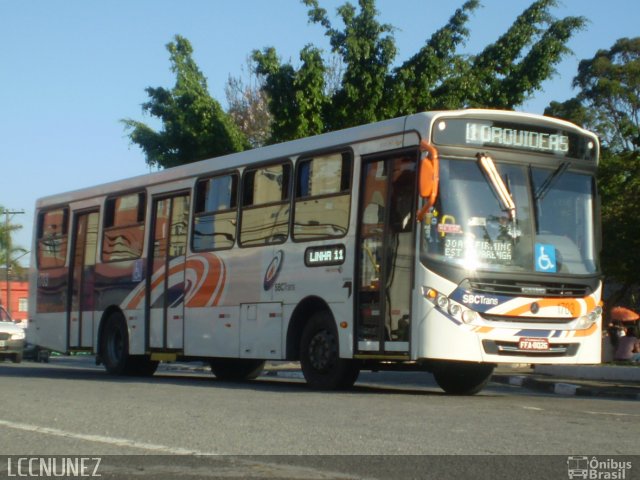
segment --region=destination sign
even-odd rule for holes
[[[466,127],[465,143],[485,145],[492,144],[497,146],[521,148],[536,150],[555,152],[559,152],[565,154],[569,152],[569,139],[568,135],[547,133],[535,131],[502,127],[471,122],[467,122]]]
[[[593,139],[568,131],[524,124],[475,119],[454,119],[439,119],[434,126],[433,137],[434,143],[442,145],[507,148],[508,149],[529,151],[588,160],[595,160],[597,148]]]
[[[340,265],[344,263],[346,255],[346,250],[345,246],[341,244],[333,245],[315,247],[310,247],[305,250],[305,265],[309,267],[322,266],[327,266]]]

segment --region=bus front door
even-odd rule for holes
[[[185,280],[185,262],[186,258],[189,208],[190,199],[188,194],[181,193],[172,196],[154,199],[153,207],[152,240],[150,244],[149,263],[147,278],[147,302],[148,308],[147,339],[149,350],[182,350],[184,341],[184,302]]]
[[[92,212],[83,212],[75,216],[72,242],[73,253],[69,270],[70,276],[69,286],[70,290],[68,314],[68,348],[88,348],[93,346],[93,330],[95,266],[96,258],[99,214],[96,210]]]
[[[363,160],[361,183],[358,238],[358,267],[356,295],[356,352],[359,356],[406,357],[410,351],[411,292],[412,288],[415,228],[416,220],[416,152],[409,152],[388,157]]]

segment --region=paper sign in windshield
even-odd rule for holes
[[[513,257],[513,246],[511,242],[477,240],[465,241],[464,239],[446,238],[445,243],[444,256],[457,259],[469,256],[476,260],[494,263],[507,263],[511,261]]]

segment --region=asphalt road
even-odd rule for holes
[[[0,362],[0,389],[3,407],[0,413],[0,453],[13,456],[46,455],[104,456],[111,455],[154,455],[153,466],[135,467],[135,457],[115,461],[113,478],[128,478],[132,472],[154,474],[154,478],[210,477],[211,468],[192,462],[214,462],[221,478],[341,478],[337,472],[345,478],[391,478],[390,472],[403,472],[402,478],[467,478],[468,466],[486,463],[494,478],[510,478],[496,475],[496,466],[483,460],[499,455],[525,455],[529,457],[502,457],[501,463],[514,462],[509,468],[522,470],[516,478],[528,478],[531,462],[560,469],[566,479],[566,457],[575,455],[626,456],[637,454],[640,417],[636,402],[546,395],[511,386],[491,384],[481,394],[471,397],[447,396],[440,391],[427,373],[363,373],[352,391],[336,393],[314,392],[296,378],[262,377],[254,382],[238,384],[218,381],[210,374],[185,370],[163,371],[148,379],[111,378],[89,358],[53,358],[50,364]],[[446,457],[402,457],[406,455],[482,455],[440,465]],[[556,455],[542,463],[531,455]],[[283,455],[307,455],[303,457],[272,457]]]

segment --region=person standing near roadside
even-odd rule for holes
[[[637,361],[640,357],[640,340],[636,337],[632,328],[628,327],[626,331],[626,334],[618,339],[618,345],[614,357],[615,360],[628,361]]]

